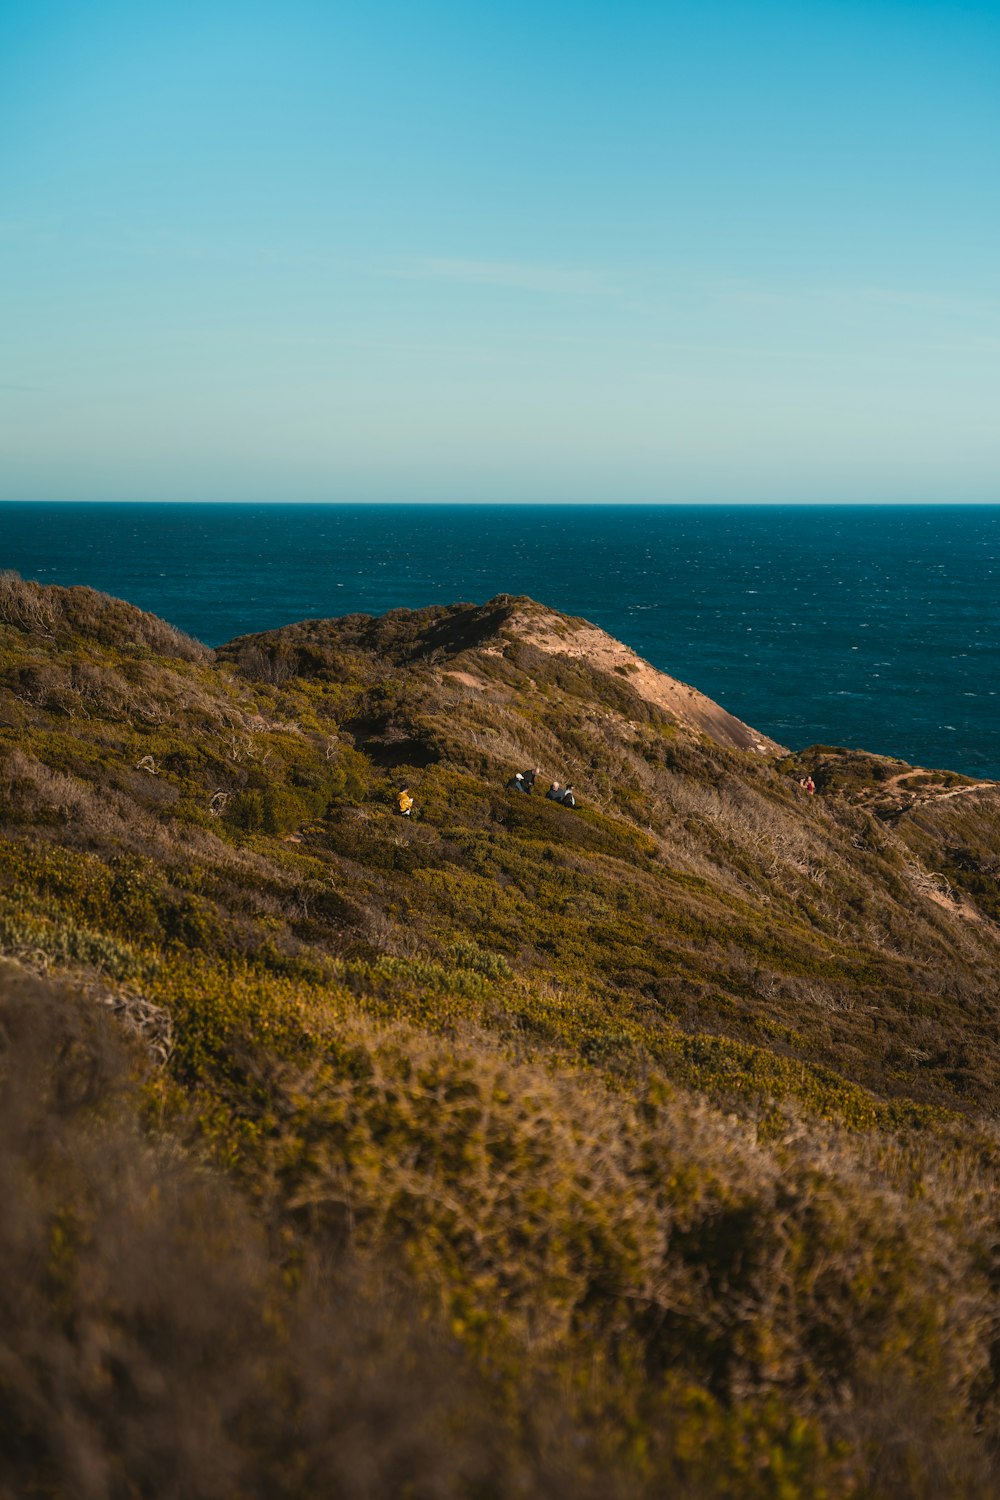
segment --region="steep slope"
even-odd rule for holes
[[[522,599],[302,624],[236,641],[214,655],[123,603],[5,578],[0,595],[0,948],[36,970],[59,970],[121,1020],[147,1058],[145,1112],[224,1168],[248,1199],[284,1278],[345,1251],[392,1270],[486,1378],[517,1462],[493,1491],[451,1469],[432,1494],[608,1493],[663,1493],[779,1496],[988,1493],[997,1423],[995,1245],[997,1169],[1000,788],[827,747],[787,754],[589,626]],[[503,790],[511,771],[531,765],[578,788],[577,811]],[[534,1407],[565,1432],[562,1479],[537,1466]],[[395,789],[405,779],[417,798],[414,820],[395,815]],[[881,1440],[905,1410],[918,1415],[895,1447]],[[800,790],[809,769],[820,795]]]
[[[691,735],[705,735],[724,747],[773,755],[782,753],[782,746],[747,725],[695,689],[654,668],[628,648],[585,620],[564,616],[529,599],[503,595],[482,606],[465,605],[416,611],[396,610],[382,617],[354,616],[335,621],[307,621],[267,635],[242,638],[221,650],[223,659],[246,658],[247,652],[285,650],[288,661],[300,662],[308,669],[310,654],[334,646],[372,653],[397,666],[428,661],[440,666],[449,680],[476,691],[489,692],[494,676],[488,658],[530,659],[532,652],[584,665],[601,677],[617,673],[642,702],[663,711],[674,725]]]
[[[506,841],[462,834],[462,861],[480,877],[504,882],[488,901],[494,925],[512,904],[506,930],[491,938],[526,961],[569,982],[583,971],[614,989],[622,1017],[659,1008],[659,1022],[763,1044],[772,1052],[820,1061],[869,1086],[956,1106],[970,1087],[981,1101],[996,1097],[1000,1058],[994,1047],[996,931],[988,911],[940,880],[943,852],[896,829],[884,803],[885,789],[910,768],[856,753],[763,754],[764,737],[740,728],[715,704],[681,717],[686,688],[651,670],[621,673],[629,653],[594,628],[526,601],[500,599],[489,604],[306,623],[233,643],[219,654],[252,677],[314,683],[317,693],[343,692],[347,680],[376,676],[341,719],[341,730],[379,770],[403,770],[417,783],[425,823],[452,823],[445,786],[458,768],[485,782],[492,800],[486,820],[508,830]],[[570,822],[559,808],[495,803],[512,769],[529,765],[576,786],[586,811]],[[583,898],[552,879],[564,845],[586,845],[594,889]],[[997,829],[998,789],[989,784],[979,790],[977,818],[987,841]],[[414,864],[434,863],[425,830],[404,835]],[[969,785],[948,773],[922,774],[938,790]],[[810,800],[797,785],[811,769],[825,795]],[[753,743],[750,754],[731,753],[718,739]],[[928,1050],[943,1064],[937,1073],[923,1066]],[[324,838],[333,844],[343,837],[336,819]],[[541,865],[539,839],[550,843]]]

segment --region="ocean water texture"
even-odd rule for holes
[[[7,503],[0,506],[0,565],[42,582],[91,585],[158,614],[210,644],[302,619],[522,594],[595,622],[665,671],[697,687],[754,726],[793,748],[817,742],[874,750],[920,764],[1000,779],[1000,702],[995,670],[1000,633],[1000,506],[678,506],[96,505]]]

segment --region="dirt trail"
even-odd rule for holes
[[[892,788],[900,789],[903,794],[912,798],[916,802],[940,801],[981,791],[995,790],[1000,787],[1000,783],[987,781],[943,789],[931,786],[911,787],[904,786],[906,782],[917,776],[925,776],[935,774],[919,767],[914,767],[904,772],[898,773],[880,784],[878,791],[880,793]]]
[[[982,790],[989,790],[996,787],[997,783],[989,782],[981,782],[969,786],[956,788],[933,795],[930,800],[944,800]]]

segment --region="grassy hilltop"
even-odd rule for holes
[[[985,1496],[1000,1491],[1000,1237],[996,1116],[1000,1102],[1000,786],[828,746],[792,754],[590,626],[522,598],[299,624],[208,650],[153,617],[85,589],[44,588],[7,574],[0,581],[0,1174],[8,1214],[0,1217],[0,1495],[244,1497],[686,1496],[781,1497]],[[576,787],[579,809],[504,792],[506,778],[529,765]],[[394,792],[408,782],[416,817],[397,816]]]

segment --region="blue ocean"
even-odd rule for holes
[[[207,505],[6,503],[0,506],[0,565],[44,582],[90,585],[157,613],[209,644],[302,619],[522,594],[598,624],[665,671],[690,683],[763,732],[794,748],[817,742],[874,750],[919,764],[1000,779],[1000,705],[995,673],[1000,633],[1000,506],[797,506]]]

